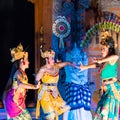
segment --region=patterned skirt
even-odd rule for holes
[[[70,106],[66,105],[66,103],[62,98],[60,95],[58,90],[56,86],[49,86],[48,85],[47,90],[45,90],[40,100],[37,100],[36,113],[36,118],[39,118],[40,114],[40,107],[41,107],[44,113],[44,118],[53,120],[53,119],[59,115],[63,114],[65,112],[70,110]],[[54,93],[53,91],[55,90],[56,95],[54,97]],[[43,90],[39,89],[38,93],[39,95],[40,91],[41,91]]]
[[[7,118],[7,120],[32,120],[32,119],[29,112],[27,112],[29,111],[25,109],[21,114],[13,118]]]
[[[71,111],[72,110],[78,109],[83,107],[85,110],[90,110],[91,100],[91,93],[89,89],[87,84],[83,85],[81,85],[73,83],[67,83],[65,87],[66,94],[65,97],[66,103],[71,107]]]
[[[117,80],[117,82],[112,83],[114,84],[109,84],[104,87],[106,87],[106,91],[104,93],[101,97],[100,102],[99,100],[95,115],[94,116],[94,120],[119,120],[119,112],[120,96],[120,84]]]

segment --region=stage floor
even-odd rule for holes
[[[6,113],[4,108],[1,108],[0,111],[0,120],[6,120]],[[32,120],[36,120],[35,118],[35,108],[28,108],[29,111],[32,117]],[[38,119],[37,120],[46,120],[44,119],[43,119],[43,115],[41,113],[41,117]],[[59,116],[59,120],[62,120],[62,116]],[[118,119],[120,120],[120,118]]]
[[[30,113],[32,117],[32,120],[36,120],[35,118],[35,108],[36,110],[35,106],[35,102],[32,101],[31,103],[31,101],[25,104],[28,106],[27,108]],[[6,114],[2,101],[0,101],[0,120],[6,120]],[[96,100],[95,102],[92,96],[91,105],[91,112],[92,114],[95,110],[97,106]],[[93,96],[93,94],[96,89],[94,84],[93,83],[90,87],[90,89],[92,94]],[[43,118],[43,113],[41,109],[40,114],[40,118],[38,119],[37,120],[46,120],[44,119]],[[59,120],[62,120],[62,116],[63,115],[59,116]],[[62,89],[62,91],[61,94],[63,91]],[[120,120],[120,118],[118,119]]]

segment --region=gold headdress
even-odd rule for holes
[[[26,59],[27,57],[28,59],[28,52],[23,51],[23,45],[22,47],[21,43],[15,48],[10,49],[12,59],[11,62],[13,62],[22,58]]]
[[[102,40],[101,38],[100,44],[103,45],[107,46],[109,48],[114,48],[115,46],[114,39],[113,41],[112,35],[111,37],[108,31],[106,31],[101,34],[102,36]]]
[[[102,31],[101,33],[102,39],[104,39],[109,36],[110,36],[110,33],[107,31]]]
[[[44,52],[40,49],[42,59],[43,58],[46,58],[49,57],[47,58],[51,57],[55,57],[55,52],[51,49]]]

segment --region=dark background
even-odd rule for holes
[[[34,76],[32,75],[34,72],[34,5],[26,0],[0,0],[0,98],[2,99],[3,92],[6,84],[8,80],[10,73],[12,64],[10,60],[11,60],[10,52],[10,48],[15,47],[20,43],[22,44],[25,50],[29,52],[29,57],[30,65],[29,69],[26,70],[29,80],[29,83],[33,83],[34,85]],[[27,93],[27,100],[34,100],[35,96],[35,91],[33,90],[29,90]]]

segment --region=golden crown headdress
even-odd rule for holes
[[[110,33],[108,31],[104,31],[103,33],[102,31],[102,38],[100,43],[103,45],[105,45],[109,47],[110,48],[114,48],[115,46],[114,45],[114,41],[112,37],[111,35],[110,37]]]
[[[23,51],[23,47],[21,43],[18,45],[18,46],[11,49],[10,50],[12,59],[11,62],[13,62],[22,58],[26,59],[27,57],[28,59],[28,52]]]
[[[104,39],[109,36],[110,36],[110,33],[109,32],[104,30],[104,31],[101,32],[101,36],[103,40]]]
[[[42,50],[43,49],[40,49],[41,55],[42,58],[46,58],[49,57],[47,58],[51,57],[55,57],[55,53],[52,49],[48,50],[47,49],[44,53]]]

